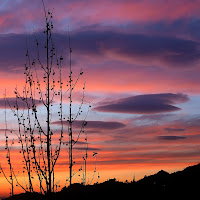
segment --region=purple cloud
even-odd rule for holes
[[[158,136],[157,138],[160,140],[177,140],[186,139],[186,137],[184,136]]]
[[[75,49],[82,54],[83,53],[100,55],[104,54],[113,56],[114,54],[117,59],[128,61],[134,63],[139,63],[146,64],[150,61],[159,65],[162,64],[171,67],[177,66],[180,67],[185,67],[197,64],[200,60],[199,43],[189,40],[172,37],[152,35],[151,36],[138,33],[139,34],[131,33],[120,33],[117,31],[99,31],[87,30],[89,31],[74,33],[73,36],[75,42],[74,45]]]
[[[154,35],[150,36],[142,34],[126,33],[120,33],[116,30],[111,31],[95,30],[84,30],[86,31],[75,32],[71,34],[71,39],[73,42],[72,47],[75,53],[82,56],[87,56],[104,57],[104,59],[110,59],[109,55],[117,60],[127,61],[132,63],[147,64],[149,65],[149,61],[153,64],[161,65],[172,67],[178,66],[179,67],[195,66],[200,60],[199,43],[194,41],[172,37]],[[26,37],[28,40],[28,47],[29,47],[32,59],[36,57],[36,43],[33,34],[0,34],[0,52],[1,50],[0,64],[1,70],[9,70],[18,68],[24,70],[24,66],[26,50]],[[68,39],[66,33],[54,33],[54,44],[57,50],[66,50],[66,46]],[[42,32],[36,32],[41,48],[40,52],[42,58],[45,51],[44,46],[45,37]]]
[[[14,97],[8,97],[10,98],[5,98],[7,99],[6,102],[6,108],[9,109],[10,109],[11,106],[12,109],[18,107],[20,109],[28,109],[28,106],[31,110],[33,103],[32,105],[32,101],[31,99],[27,99],[27,103],[24,102],[21,98],[17,98],[17,99]],[[3,109],[5,108],[5,100],[4,98],[0,98],[0,108],[4,108]],[[37,105],[42,105],[42,104],[41,100],[34,99],[34,103],[37,107]]]
[[[92,151],[101,151],[101,149],[100,148],[96,148],[88,147],[87,150]],[[73,149],[84,151],[86,148],[82,147],[74,147]]]
[[[120,122],[98,121],[87,121],[87,123],[86,128],[91,129],[98,129],[103,130],[101,129],[105,130],[103,129],[110,130],[117,129],[125,127],[126,125]],[[74,129],[75,128],[79,128],[81,127],[83,122],[79,120],[77,120],[73,122]],[[62,123],[59,121],[54,121],[56,122],[52,122],[52,124],[59,125]],[[64,121],[64,125],[68,125],[68,122],[66,121]]]
[[[117,100],[108,103],[108,102],[103,105],[99,105],[92,110],[103,112],[124,113],[145,114],[161,113],[170,112],[181,110],[182,109],[173,105],[174,104],[187,102],[189,99],[187,95],[182,94],[162,93],[160,94],[151,94],[141,95],[124,98]]]

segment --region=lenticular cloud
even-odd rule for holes
[[[182,94],[162,93],[160,94],[149,94],[133,96],[112,101],[113,102],[102,103],[98,106],[93,109],[93,110],[103,112],[123,113],[144,114],[163,113],[177,111],[182,109],[174,105],[174,104],[183,103],[188,101],[189,99],[187,95]]]

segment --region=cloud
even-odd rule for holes
[[[100,148],[96,148],[88,147],[87,150],[92,151],[101,151],[101,149]],[[83,147],[74,147],[73,149],[79,150],[83,151],[87,149]]]
[[[28,103],[28,105],[30,108],[31,110],[33,103],[32,105],[32,101],[31,99],[27,99],[27,103],[22,100],[21,98],[11,97],[7,98],[5,99],[7,99],[6,104],[6,108],[9,109],[10,109],[11,106],[12,109],[18,107],[20,109],[28,109],[27,105]],[[5,100],[4,98],[0,98],[0,108],[4,108],[3,109],[5,108]],[[34,103],[37,107],[37,105],[42,105],[42,104],[41,100],[34,99]]]
[[[186,137],[184,136],[158,136],[157,138],[160,140],[177,140],[186,139]]]
[[[105,51],[108,56],[118,58],[118,59],[127,61],[131,63],[148,65],[152,65],[172,67],[184,67],[193,66],[197,64],[200,60],[199,58],[200,54],[199,49],[199,44],[193,41],[163,36],[153,36],[138,34],[127,34],[129,35],[123,34],[118,34],[114,33],[112,37],[108,43],[104,44],[103,51]]]
[[[45,2],[47,8],[51,9],[54,8],[54,20],[60,25],[56,28],[59,30],[66,30],[66,24],[72,23],[74,28],[81,27],[87,25],[101,24],[101,26],[106,25],[117,24],[118,26],[125,25],[130,22],[143,23],[156,22],[161,20],[170,23],[177,19],[194,17],[199,16],[199,1],[184,0],[180,1],[176,0],[171,0],[167,1],[167,6],[165,1],[152,1],[146,0],[140,1],[136,0],[126,1],[119,0],[115,1],[111,0],[110,1],[104,0],[100,1],[84,0],[86,1],[72,0],[67,1],[63,0],[59,0],[55,1],[50,0]],[[42,5],[41,1],[34,2],[34,5],[30,5],[30,3],[24,0],[13,2],[9,1],[3,5],[1,10],[0,31],[3,32],[21,32],[30,29],[30,24],[37,28],[41,26],[41,17],[43,20],[43,12]],[[109,11],[112,6],[112,12]],[[20,16],[27,16],[24,18]]]
[[[72,36],[74,43],[73,48],[74,46],[75,51],[82,55],[86,54],[89,55],[104,57],[108,59],[111,59],[129,62],[130,63],[146,65],[152,65],[174,67],[182,67],[195,66],[199,63],[200,59],[199,43],[194,41],[170,36],[146,35],[145,34],[128,32],[124,33],[119,32],[115,30],[110,31],[108,30],[101,30],[97,31],[91,30],[87,30],[85,31],[75,32]]]
[[[84,31],[75,32],[72,36],[74,40],[74,49],[82,54],[103,55],[109,58],[120,60],[127,61],[131,63],[149,64],[149,61],[151,61],[151,65],[154,64],[167,66],[172,67],[176,66],[181,67],[185,67],[189,65],[193,65],[198,63],[200,59],[199,58],[200,53],[199,50],[199,43],[188,39],[184,39],[173,36],[161,36],[154,34],[149,35],[140,33],[136,33],[128,31],[125,33],[120,32],[113,28],[113,30],[93,30],[91,29]]]
[[[185,130],[186,129],[180,128],[165,128],[166,131],[173,132],[181,132]]]
[[[115,129],[124,128],[126,125],[120,122],[115,122],[99,121],[87,121],[87,123],[86,128],[89,129],[99,129],[103,130],[101,129],[111,130]],[[81,128],[83,122],[79,120],[77,120],[73,122],[73,127],[76,128]],[[59,125],[62,123],[59,121],[54,121],[56,122],[52,122],[52,124]],[[64,121],[64,125],[68,126],[68,122],[66,121]]]
[[[95,111],[105,112],[124,113],[145,114],[161,113],[170,112],[181,110],[182,109],[173,105],[174,104],[187,102],[189,100],[188,96],[183,94],[162,93],[160,94],[148,94],[135,96],[124,98],[110,102],[103,103],[101,103],[105,105],[100,105],[92,109]]]
[[[139,122],[140,121],[144,123],[144,121],[159,122],[157,121],[166,123],[166,121],[173,119],[171,118],[176,118],[176,115],[170,113],[166,114],[160,113],[162,114],[154,114],[142,115],[138,117],[135,117],[130,119],[131,121],[135,121]]]
[[[130,33],[121,33],[115,30],[110,31],[102,29],[103,30],[94,31],[96,30],[88,30],[71,33],[71,39],[73,42],[72,46],[75,53],[74,59],[77,55],[78,60],[85,58],[92,59],[115,60],[123,61],[134,64],[151,65],[174,67],[188,67],[195,66],[199,63],[200,59],[199,43],[189,40],[172,37],[153,35],[149,35]],[[0,34],[0,52],[1,50],[0,64],[1,70],[9,70],[18,68],[24,71],[23,64],[25,63],[26,45],[26,37],[28,40],[28,45],[32,59],[36,57],[36,43],[33,34]],[[63,49],[66,50],[66,44],[68,40],[66,33],[54,33],[54,44],[59,52]],[[45,41],[45,35],[41,32],[37,32],[36,34],[38,38],[41,49],[40,50],[40,58],[44,57],[45,51],[44,46],[42,41]],[[78,62],[75,58],[73,62]]]

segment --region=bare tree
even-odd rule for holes
[[[6,146],[9,169],[10,169],[10,179],[6,176],[0,164],[0,169],[11,186],[11,192],[13,196],[14,184],[14,180],[16,180],[17,185],[25,191],[31,192],[35,191],[34,186],[33,179],[37,180],[39,184],[37,184],[41,193],[47,193],[50,197],[52,192],[57,191],[58,182],[55,181],[55,167],[61,152],[61,148],[63,144],[68,145],[69,165],[69,185],[71,185],[73,176],[84,168],[82,181],[86,186],[87,182],[87,168],[88,148],[87,135],[85,131],[85,127],[87,124],[86,119],[91,106],[90,104],[81,124],[78,134],[74,135],[73,132],[73,124],[82,113],[84,101],[85,82],[83,86],[83,93],[78,111],[74,115],[73,106],[73,92],[78,81],[83,74],[82,68],[77,77],[73,81],[72,70],[72,48],[69,34],[69,75],[63,78],[62,63],[64,59],[63,56],[63,51],[59,57],[54,44],[52,32],[53,28],[52,17],[53,19],[53,10],[46,10],[43,0],[42,0],[45,19],[45,28],[44,32],[45,38],[45,42],[44,46],[38,38],[36,33],[34,33],[37,51],[35,59],[31,59],[27,41],[26,61],[24,74],[25,78],[25,83],[21,93],[16,86],[14,93],[16,97],[14,101],[6,97],[6,101],[17,120],[18,126],[18,130],[11,130],[17,137],[20,148],[19,152],[22,156],[23,161],[23,174],[27,182],[25,180],[25,186],[18,181],[10,160],[10,155],[11,147],[9,147],[6,132]],[[74,172],[73,167],[74,163],[75,163],[73,151],[74,145],[77,144],[82,133],[85,133],[85,153],[83,157],[84,164],[82,169],[82,165],[77,172]],[[60,125],[59,130],[56,131],[53,126],[52,115],[55,99],[57,102],[59,98],[58,120]],[[66,94],[67,91],[69,101],[68,114],[64,114],[63,106],[64,92],[64,80],[67,84]],[[68,128],[67,141],[64,141],[64,121]],[[39,105],[44,107],[42,115],[45,119],[45,121],[41,116]],[[41,50],[43,47],[45,51],[45,57],[41,57]],[[52,143],[54,138],[56,141],[55,135],[59,135],[57,143]],[[5,130],[7,131],[7,121]],[[96,163],[95,168],[94,175],[96,172]],[[95,159],[96,157],[96,153],[94,153]],[[94,174],[92,180],[93,182]]]
[[[28,176],[29,190],[31,193],[33,190],[33,186],[32,182],[33,176],[33,171],[37,174],[39,182],[40,191],[50,194],[53,190],[54,186],[54,169],[60,153],[63,135],[63,129],[61,126],[60,132],[59,141],[55,148],[53,148],[52,139],[54,132],[53,128],[51,128],[52,108],[55,95],[60,95],[60,116],[59,120],[63,123],[62,98],[62,94],[63,84],[61,80],[61,62],[63,59],[61,55],[56,70],[53,62],[56,55],[55,48],[53,43],[52,32],[53,27],[52,18],[52,12],[46,10],[42,0],[45,16],[45,30],[44,32],[46,40],[44,47],[46,51],[46,58],[41,58],[40,51],[41,46],[36,34],[34,34],[37,48],[37,59],[31,60],[27,44],[26,62],[25,67],[25,85],[23,89],[23,95],[15,88],[16,100],[14,108],[10,105],[11,108],[18,121],[18,129],[17,134],[21,148],[20,153],[23,153],[24,170],[26,170]],[[41,103],[44,106],[46,111],[46,129],[43,124],[38,113],[38,107]],[[55,77],[56,71],[58,72],[59,81],[59,87],[56,92]],[[38,74],[38,66],[43,73],[43,77],[41,78],[41,74]],[[45,182],[45,188],[43,184],[43,179]],[[47,63],[43,63],[45,59]]]

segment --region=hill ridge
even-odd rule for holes
[[[74,199],[95,199],[96,197],[100,198],[109,199],[118,199],[119,196],[123,196],[128,198],[134,194],[135,197],[151,197],[158,198],[163,197],[168,197],[172,199],[171,196],[176,197],[174,196],[183,197],[189,195],[191,200],[191,195],[197,195],[199,190],[200,184],[200,163],[192,166],[187,167],[181,171],[173,172],[171,174],[163,170],[158,171],[157,173],[143,178],[137,181],[127,182],[120,182],[115,179],[111,179],[98,184],[90,185],[85,186],[77,183],[69,187],[65,187],[59,192],[53,194],[53,199],[57,200],[62,200],[66,199],[66,197]],[[5,199],[8,200],[30,200],[39,199],[43,200],[46,199],[45,195],[35,194],[25,193],[27,194],[21,194]]]

